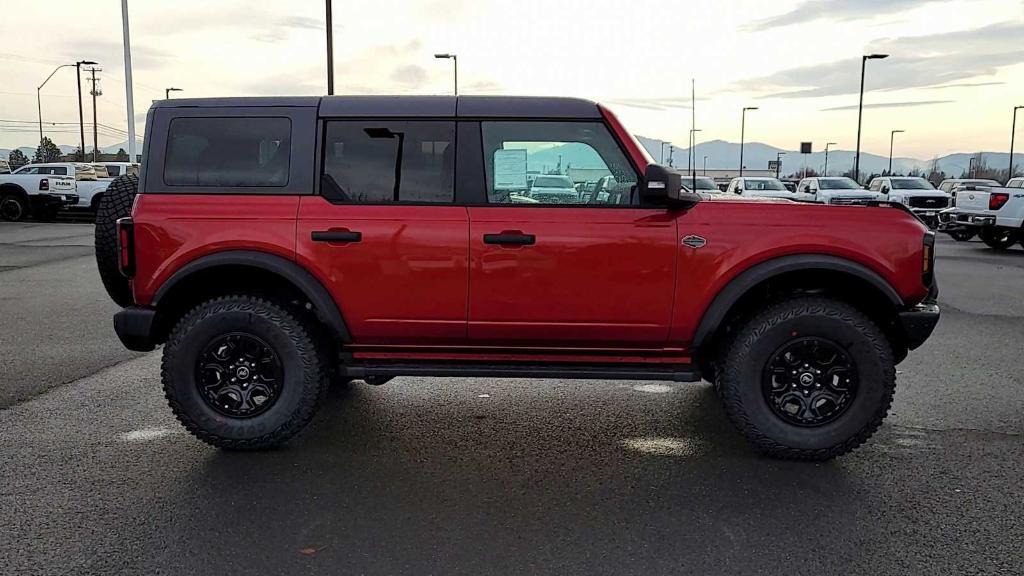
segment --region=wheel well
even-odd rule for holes
[[[99,192],[94,195],[90,201],[90,205],[95,208],[98,208],[100,202],[104,194],[103,192]]]
[[[316,310],[309,298],[298,286],[280,274],[260,267],[241,264],[224,264],[198,270],[175,282],[166,293],[160,296],[153,326],[154,342],[164,343],[170,332],[181,318],[200,303],[218,297],[235,294],[264,297],[288,306],[292,312],[309,320],[316,335],[336,340],[340,343],[340,339],[329,329],[322,316],[322,311]]]
[[[889,296],[873,283],[855,274],[839,270],[812,268],[781,273],[763,280],[751,287],[730,306],[725,316],[705,342],[700,344],[699,364],[704,375],[713,376],[714,368],[713,364],[728,343],[730,337],[740,326],[768,304],[801,295],[816,295],[828,297],[848,303],[870,318],[884,333],[891,345],[896,362],[902,361],[907,355],[906,339],[899,324],[898,309]]]
[[[23,188],[15,184],[4,184],[0,186],[0,196],[11,195],[11,194],[21,196],[27,201],[28,194]]]

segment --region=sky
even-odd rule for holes
[[[698,140],[740,140],[741,108],[756,106],[747,116],[746,139],[790,149],[810,140],[817,151],[827,142],[838,142],[834,149],[851,150],[855,147],[861,54],[890,53],[889,59],[867,62],[862,150],[887,156],[891,130],[898,129],[896,156],[926,159],[954,152],[1008,151],[1013,105],[1024,105],[1024,0],[718,0],[714,1],[486,0],[361,1],[334,0],[335,92],[341,94],[446,94],[452,91],[452,61],[433,58],[438,51],[458,54],[460,94],[573,95],[608,103],[633,133],[686,145],[691,124],[691,78],[695,85]],[[324,0],[261,1],[253,0],[129,0],[137,130],[143,132],[146,108],[170,86],[184,89],[171,97],[325,94]],[[0,20],[0,149],[37,144],[36,88],[58,65],[81,60],[97,60],[103,94],[96,99],[101,147],[127,140],[120,1],[49,0],[18,3],[15,12]],[[74,67],[58,70],[40,93],[45,132],[59,144],[78,143]],[[91,122],[92,109],[84,74],[85,122]],[[1024,149],[1024,117],[1021,113],[1018,141]]]

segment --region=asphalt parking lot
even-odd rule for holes
[[[943,318],[931,340],[901,365],[894,407],[883,428],[869,443],[848,456],[821,465],[780,461],[759,457],[734,433],[709,386],[616,382],[398,379],[382,387],[337,388],[307,434],[280,451],[236,454],[212,449],[184,434],[167,409],[159,387],[159,353],[134,355],[118,345],[109,320],[116,307],[106,298],[95,271],[88,224],[0,224],[0,234],[0,574],[222,574],[226,573],[483,574],[1019,574],[1024,572],[1024,441],[1024,297],[1024,249],[997,254],[978,242],[956,243],[941,235],[937,251]]]

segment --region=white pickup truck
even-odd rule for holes
[[[76,183],[76,192],[78,199],[76,203],[66,207],[71,209],[94,210],[98,207],[98,202],[112,180],[112,178],[107,177],[108,171],[103,164],[92,165],[87,163],[69,162],[50,163],[30,164],[18,169],[14,174],[51,174],[65,176],[73,176]]]
[[[882,194],[888,201],[903,203],[916,215],[931,228],[937,228],[940,222],[939,212],[948,208],[952,202],[951,194],[935,188],[928,180],[918,177],[881,176],[872,179],[868,191]]]
[[[20,221],[30,215],[38,219],[48,220],[54,218],[58,210],[78,203],[76,180],[73,175],[68,175],[66,171],[62,174],[57,170],[43,169],[27,170],[30,165],[20,168],[11,174],[0,174],[0,219],[11,221]]]
[[[1006,250],[1019,241],[1024,247],[1024,176],[1010,179],[1005,187],[991,186],[968,186],[958,189],[955,212],[952,216],[957,224],[977,228],[980,237],[989,247],[999,250]]]

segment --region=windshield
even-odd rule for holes
[[[861,188],[856,182],[849,178],[821,178],[818,180],[820,189],[829,190],[848,190],[859,189]]]
[[[929,181],[922,178],[908,178],[904,179],[891,179],[893,189],[906,190],[933,190],[934,188]]]
[[[696,177],[696,190],[702,190],[719,191],[719,189],[712,178],[706,177]],[[694,186],[694,180],[692,176],[690,177],[683,176],[682,181],[683,187],[689,190]]]
[[[535,179],[533,186],[535,188],[539,187],[548,188],[573,188],[572,180],[565,176],[540,176]]]
[[[775,179],[745,179],[744,186],[745,190],[762,190],[783,191],[787,191],[784,185],[779,181]]]

